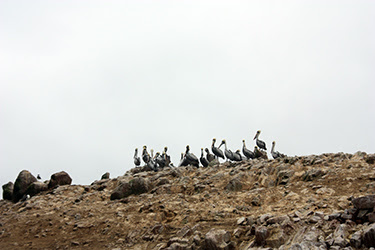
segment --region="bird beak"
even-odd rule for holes
[[[222,141],[218,148],[220,148],[224,143]]]

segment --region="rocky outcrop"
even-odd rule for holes
[[[68,173],[64,172],[66,171],[63,171],[56,173],[51,176],[48,186],[49,189],[52,189],[58,186],[65,185],[70,185],[72,182],[72,180]]]
[[[6,200],[12,200],[13,196],[13,194],[14,184],[12,182],[8,182],[8,183],[3,185],[2,187],[3,191],[3,199]]]
[[[110,178],[110,174],[111,173],[107,172],[103,174],[101,178],[101,180],[105,179],[109,179]]]
[[[37,180],[29,171],[25,170],[24,170],[20,172],[16,180],[14,185],[13,196],[13,201],[16,202],[23,198],[23,197],[26,193],[26,191],[30,184],[37,181]]]
[[[53,190],[44,191],[45,185],[33,181],[25,193],[41,192],[37,195],[16,204],[0,200],[0,249],[27,249],[31,248],[56,249],[84,248],[103,249],[285,249],[367,249],[374,247],[375,235],[375,214],[374,207],[375,169],[369,154],[359,152],[355,154],[340,153],[292,157],[273,160],[257,159],[213,165],[207,168],[184,167],[174,168],[167,167],[157,172],[147,171],[141,167],[129,171],[123,176],[94,181],[91,185],[56,185]]]

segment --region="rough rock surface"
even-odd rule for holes
[[[72,181],[72,179],[69,175],[69,174],[64,171],[62,171],[57,173],[56,173],[52,175],[48,185],[49,190],[50,189],[54,188],[58,186],[65,185],[70,185]]]
[[[30,184],[37,181],[37,180],[29,171],[25,170],[24,170],[20,172],[14,184],[13,195],[13,201],[17,202],[18,201],[23,198],[23,197],[26,193],[26,191]]]
[[[273,160],[258,159],[232,163],[224,163],[206,168],[184,167],[171,169],[167,167],[158,172],[128,171],[124,176],[96,181],[89,185],[66,185],[43,191],[27,200],[15,203],[5,200],[0,200],[0,249],[213,249],[368,249],[375,246],[375,213],[371,201],[375,191],[375,167],[372,155],[360,152],[355,154],[338,153],[295,157]],[[122,198],[111,200],[111,195],[123,184],[132,181],[139,184],[140,190]]]

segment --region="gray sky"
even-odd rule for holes
[[[68,172],[76,184],[90,184],[108,170],[113,178],[132,168],[134,148],[145,145],[160,152],[167,145],[174,163],[178,164],[180,154],[188,143],[193,153],[199,156],[201,147],[210,147],[213,136],[219,140],[226,139],[231,150],[242,149],[242,139],[246,139],[248,148],[254,148],[253,138],[257,130],[263,130],[259,138],[266,142],[269,149],[272,141],[276,141],[276,150],[291,155],[304,155],[337,152],[375,151],[375,1],[153,1],[2,1],[0,6],[0,184],[15,180],[21,170],[26,169],[47,179],[54,173],[63,170]]]

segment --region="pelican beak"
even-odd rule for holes
[[[221,142],[221,143],[218,148],[220,148],[224,143],[225,142]]]

